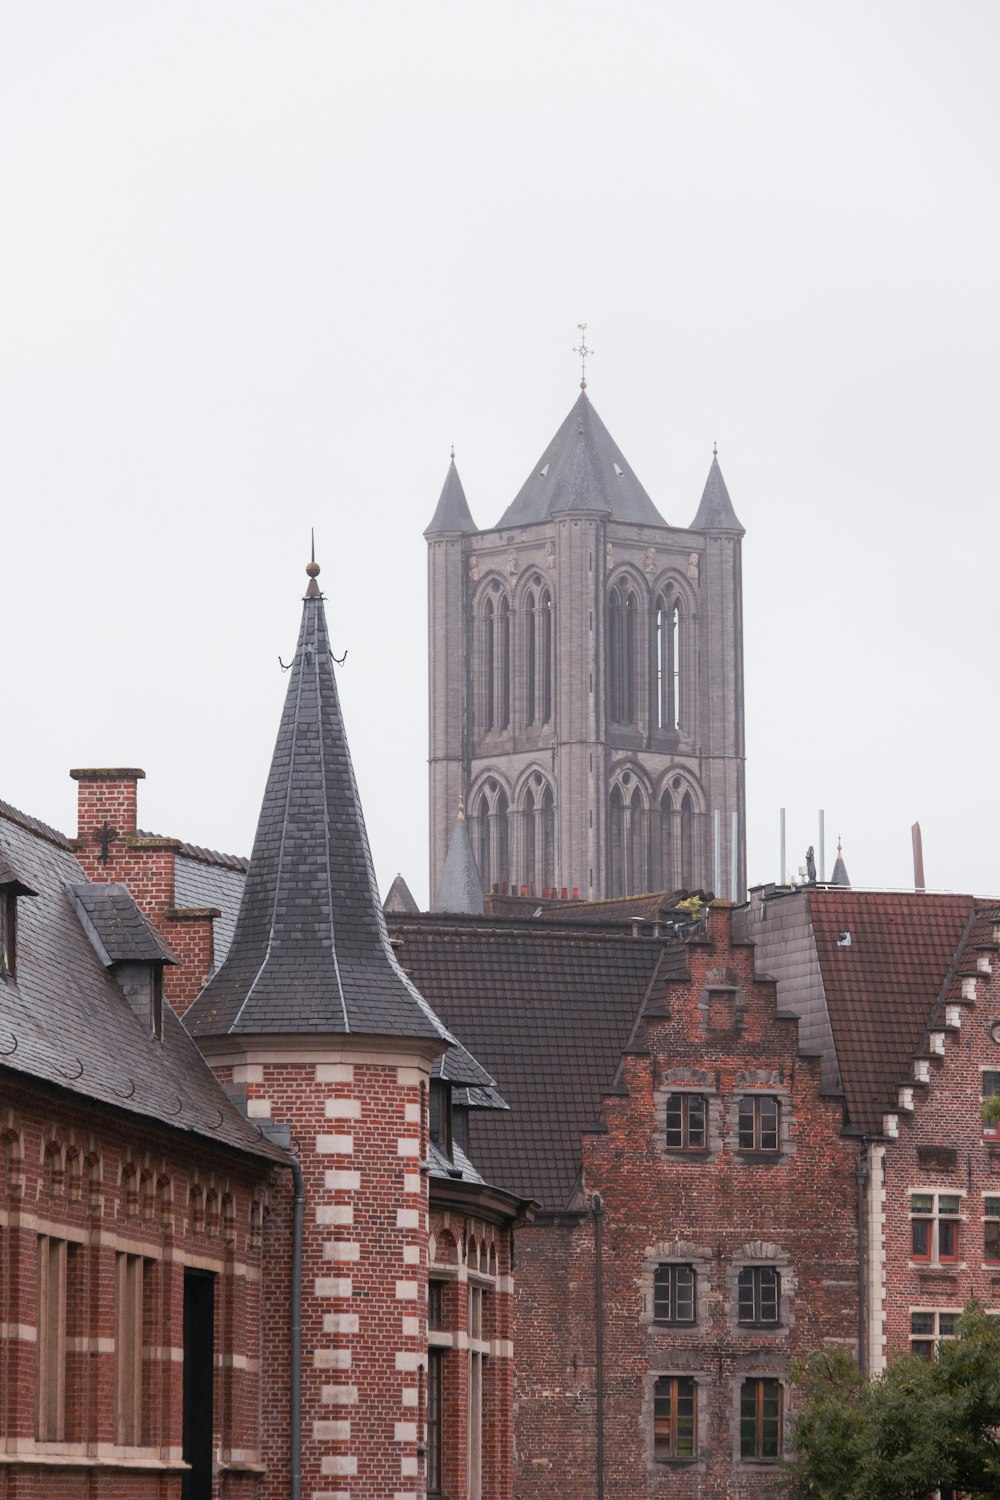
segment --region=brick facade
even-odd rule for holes
[[[213,1492],[222,1500],[247,1500],[256,1493],[260,1462],[260,1403],[262,1231],[271,1189],[269,1171],[234,1154],[182,1145],[168,1129],[148,1128],[137,1138],[134,1123],[29,1086],[5,1084],[0,1105],[0,1409],[0,1497],[4,1500],[179,1499],[183,1472],[184,1293],[186,1268],[209,1273],[214,1280],[214,1382],[212,1440],[219,1464]],[[122,1320],[116,1306],[116,1275],[121,1257],[137,1258],[142,1264],[142,1319],[137,1430],[122,1433],[119,1352]],[[38,1403],[41,1352],[50,1336],[55,1342],[48,1376],[60,1404],[58,1440],[46,1440]],[[54,1287],[44,1297],[39,1281],[44,1246],[65,1247],[66,1291],[61,1310]],[[66,1321],[49,1335],[38,1314],[43,1306]]]

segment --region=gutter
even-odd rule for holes
[[[301,1402],[302,1373],[301,1366],[302,1332],[302,1283],[304,1200],[304,1183],[301,1165],[294,1153],[289,1156],[294,1185],[293,1214],[290,1354],[290,1500],[300,1500],[302,1469]]]

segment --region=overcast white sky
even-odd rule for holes
[[[70,765],[143,765],[142,825],[226,850],[249,851],[285,686],[276,658],[294,649],[311,524],[315,528],[347,722],[382,891],[399,868],[426,900],[426,524],[437,500],[452,443],[476,521],[496,521],[577,395],[576,323],[589,322],[589,394],[664,516],[685,525],[694,517],[716,437],[723,471],[744,526],[750,879],[776,878],[780,805],[796,865],[826,808],[828,868],[838,830],[855,884],[909,884],[911,821],[922,821],[928,885],[1000,893],[1000,846],[994,782],[999,719],[996,657],[1000,7],[995,0],[811,0],[389,3],[30,2],[0,8],[0,624],[3,642],[0,796],[72,833],[76,819]]]

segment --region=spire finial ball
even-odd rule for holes
[[[311,560],[306,566],[305,570],[309,578],[313,579],[317,577],[321,570],[320,565],[313,560]]]

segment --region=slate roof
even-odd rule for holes
[[[496,1077],[498,1087],[510,1106],[509,1114],[485,1109],[469,1116],[470,1154],[488,1181],[520,1197],[537,1199],[546,1209],[564,1209],[572,1204],[581,1162],[580,1129],[600,1118],[601,1091],[612,1085],[619,1060],[646,997],[662,999],[668,977],[678,977],[686,967],[682,944],[562,926],[553,921],[461,918],[424,914],[416,917],[390,917],[390,928],[401,958],[428,999]]]
[[[461,534],[475,532],[476,528],[454,460],[452,456],[442,491],[432,519],[424,533],[425,537],[448,533],[457,533]]]
[[[64,836],[0,803],[0,842],[4,853],[37,895],[18,899],[18,960],[16,977],[0,977],[0,1073],[38,1080],[76,1096],[110,1106],[137,1121],[154,1121],[174,1131],[233,1147],[278,1163],[287,1159],[228,1099],[172,1009],[163,1004],[163,1042],[156,1042],[136,1015],[81,924],[71,891],[98,915],[112,944],[130,952],[152,948],[142,914],[127,915],[121,895],[103,896],[110,889],[120,894],[125,888],[89,886]]]
[[[822,889],[808,891],[807,900],[849,1119],[868,1134],[881,1134],[883,1114],[897,1109],[899,1086],[912,1079],[912,1059],[919,1055],[937,1003],[969,929],[976,905],[970,896]]]
[[[383,904],[384,911],[413,913],[419,910],[417,903],[401,873],[397,873],[390,887]]]
[[[109,965],[119,962],[154,962],[176,964],[177,960],[169,947],[159,936],[145,915],[140,911],[126,886],[118,884],[94,884],[87,881],[66,887],[69,897],[102,962]]]
[[[737,518],[716,456],[713,452],[712,462],[697,514],[690,528],[696,531],[734,531],[745,535],[745,530]]]
[[[491,1087],[493,1080],[447,1032],[396,961],[389,944],[339,703],[323,601],[312,570],[293,664],[235,932],[226,959],[186,1014],[186,1024],[195,1037],[230,1034],[354,1034],[391,1036],[445,1043],[435,1071],[455,1082]]]
[[[214,963],[217,969],[224,961],[232,942],[245,882],[246,860],[236,862],[235,857],[221,856],[217,859],[204,859],[182,852],[192,846],[183,846],[176,856],[174,867],[174,899],[177,907],[215,908],[220,914],[213,922]]]
[[[497,529],[543,521],[555,514],[569,510],[597,511],[617,520],[661,526],[665,523],[583,390],[514,500],[497,523]]]
[[[458,811],[441,876],[437,897],[432,906],[431,911],[473,914],[482,914],[484,910],[482,882],[461,804]]]

